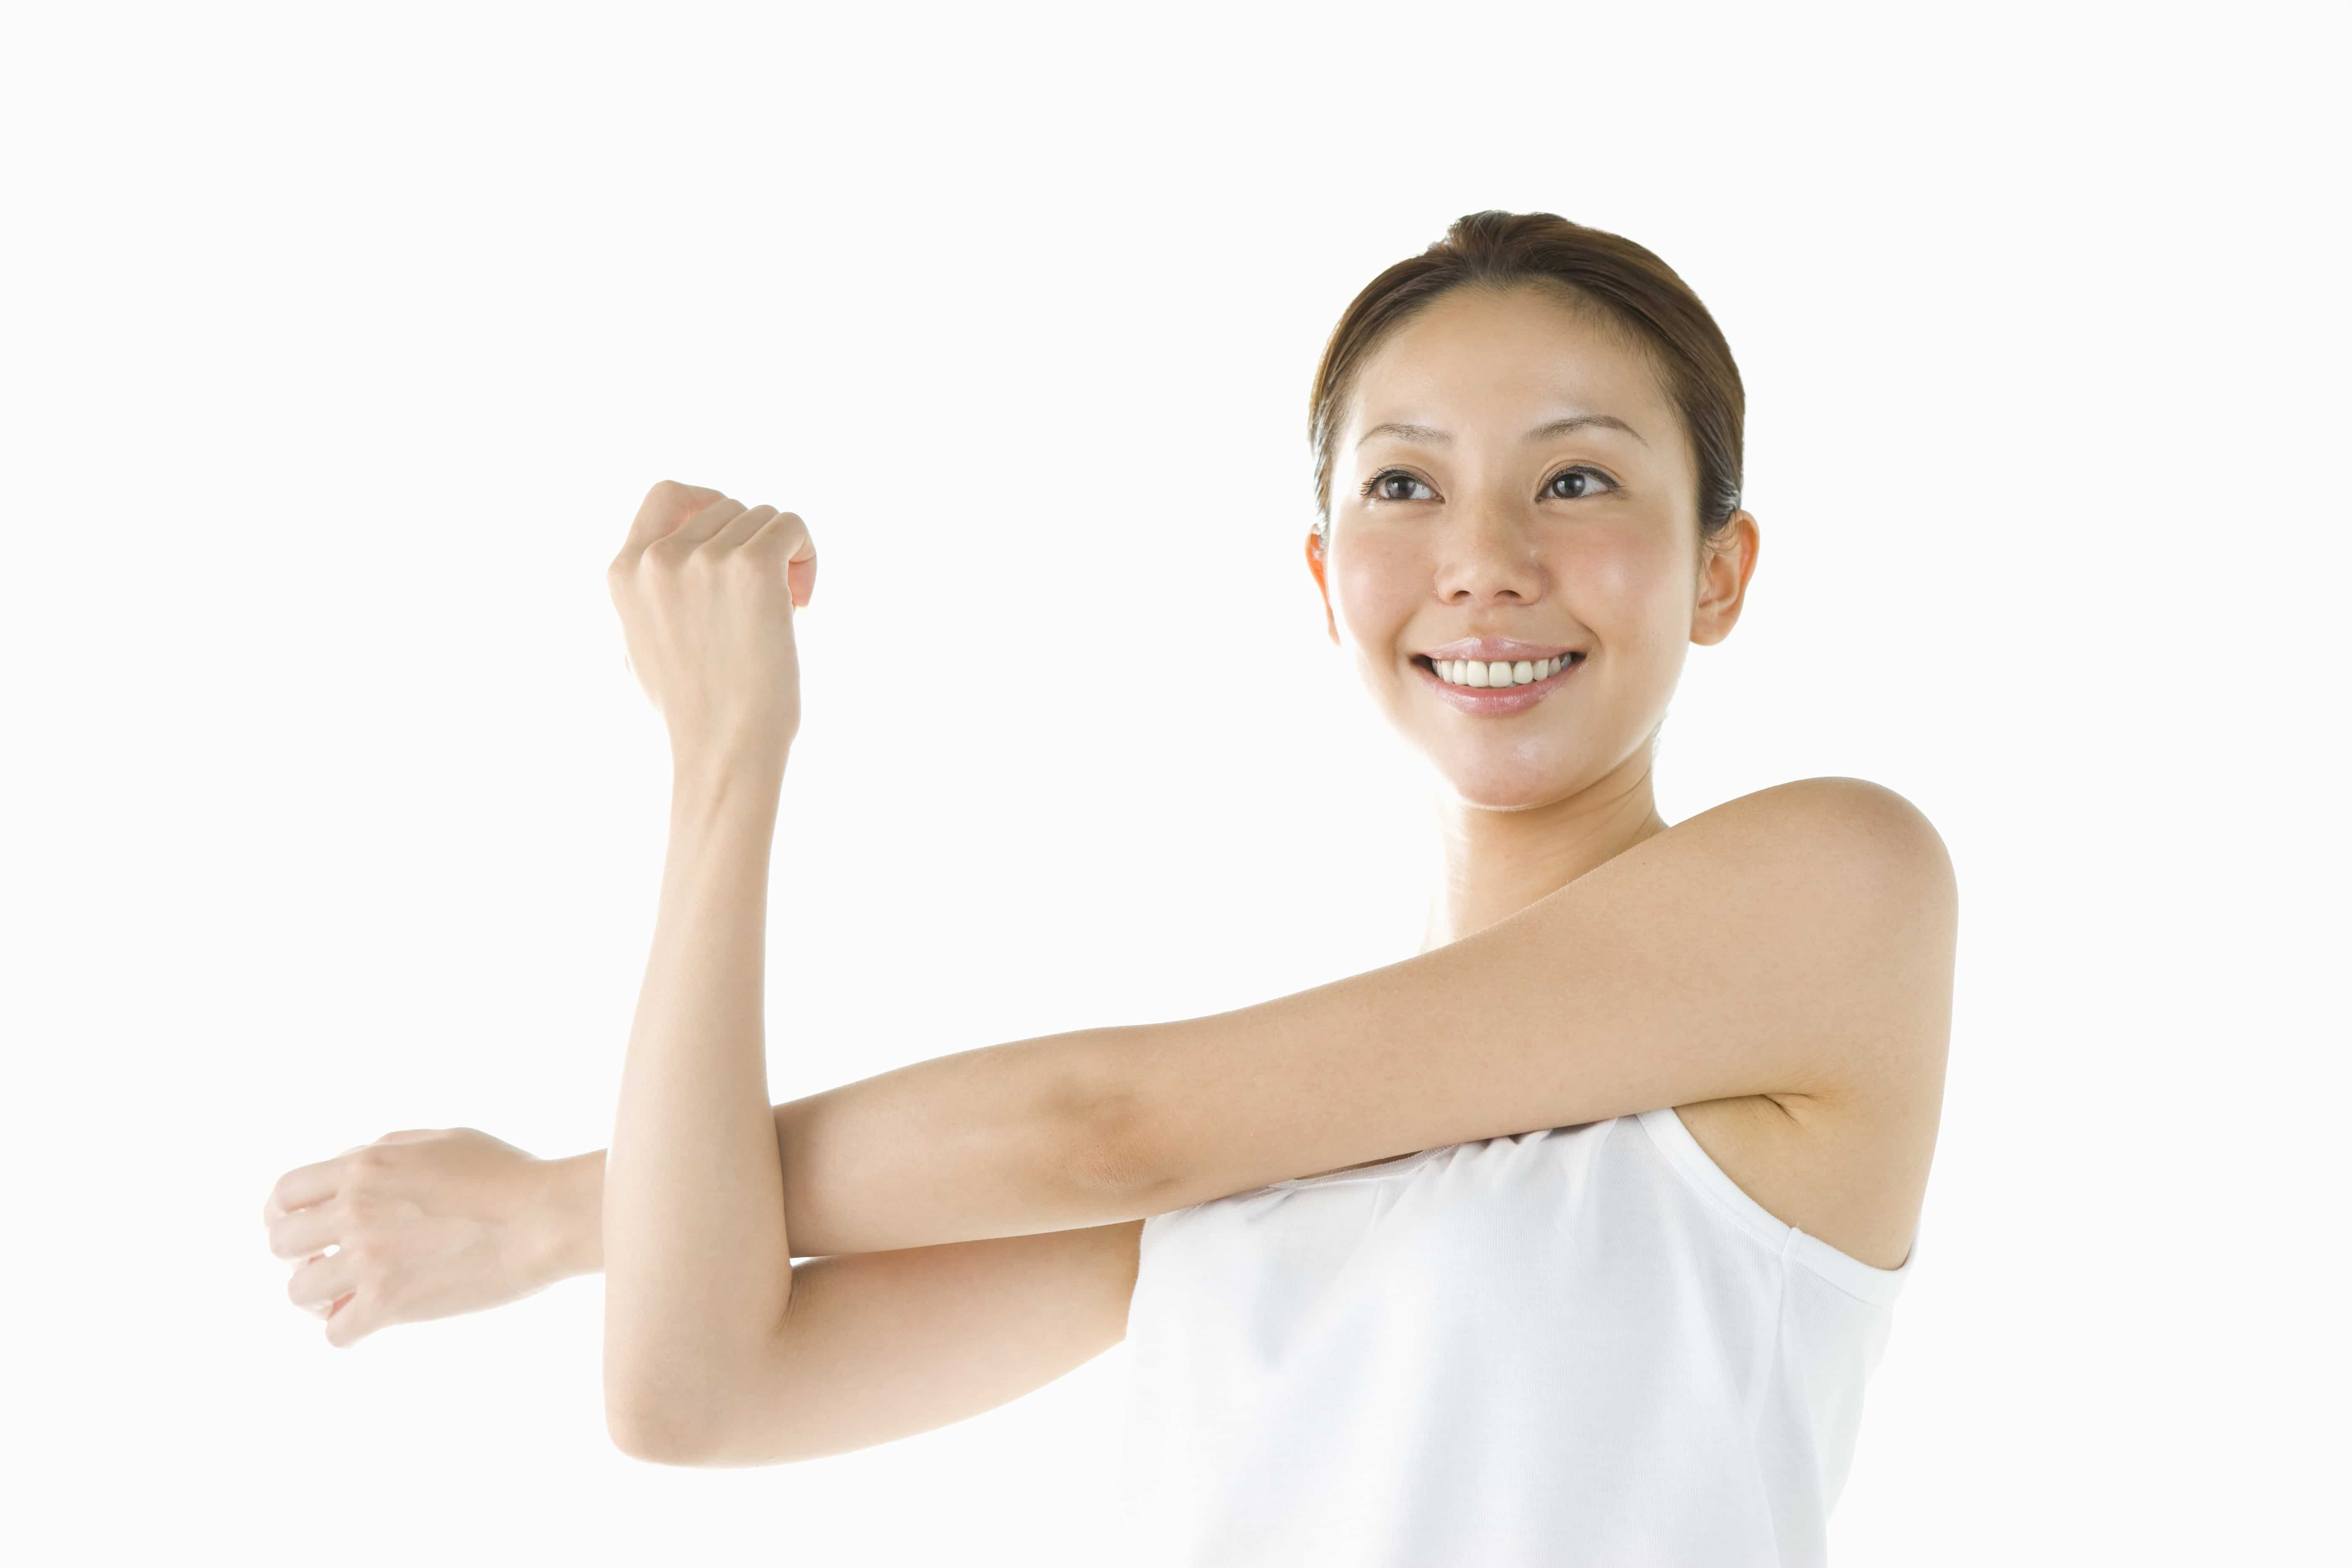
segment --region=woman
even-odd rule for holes
[[[667,721],[676,764],[669,858],[610,1153],[542,1163],[475,1131],[404,1132],[280,1178],[264,1215],[296,1301],[327,1315],[330,1340],[494,1303],[601,1263],[607,1275],[604,1381],[612,1434],[634,1456],[696,1466],[778,1463],[887,1441],[989,1409],[1133,1338],[1128,1479],[1138,1542],[1193,1563],[1696,1563],[1818,1562],[1893,1300],[1906,1272],[1937,1126],[1950,1008],[1957,890],[1941,838],[1901,795],[1858,779],[1811,778],[1749,794],[1669,826],[1652,799],[1652,750],[1688,645],[1718,643],[1738,621],[1759,536],[1739,500],[1743,393],[1730,353],[1700,301],[1645,248],[1552,216],[1483,213],[1370,282],[1336,327],[1310,400],[1319,520],[1304,542],[1332,638],[1443,784],[1445,872],[1418,956],[1263,1005],[1170,1024],[1098,1028],[961,1052],[771,1108],[761,1033],[765,871],[798,703],[792,617],[813,591],[816,552],[798,517],[667,482],[650,493],[609,574],[635,669]]]

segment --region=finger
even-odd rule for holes
[[[333,1159],[297,1168],[281,1176],[269,1194],[263,1211],[263,1222],[268,1225],[288,1212],[311,1205],[335,1194],[344,1179],[344,1159],[352,1150]]]
[[[272,1223],[268,1231],[268,1248],[273,1255],[287,1260],[304,1259],[321,1254],[328,1247],[339,1244],[343,1220],[330,1205],[319,1205],[283,1215]]]
[[[621,552],[625,554],[639,552],[655,539],[664,536],[695,510],[722,498],[720,491],[664,480],[654,485],[648,491],[631,525]]]
[[[358,1290],[352,1290],[323,1303],[310,1303],[300,1309],[310,1315],[323,1321],[331,1318],[338,1311],[355,1300]]]
[[[730,520],[709,540],[709,548],[715,550],[732,550],[738,548],[757,533],[777,512],[777,508],[765,505],[750,509]]]
[[[745,509],[740,502],[723,496],[696,511],[662,541],[655,542],[668,544],[682,551],[696,548],[709,540]]]
[[[327,1319],[326,1336],[330,1344],[338,1349],[348,1347],[381,1327],[380,1309],[373,1300],[355,1294],[333,1305]]]
[[[294,1270],[287,1288],[288,1299],[297,1306],[308,1308],[325,1308],[340,1297],[352,1293],[359,1284],[357,1261],[350,1256],[349,1249],[341,1249],[332,1256],[310,1259]]]
[[[440,1137],[446,1130],[417,1129],[388,1132],[375,1141],[379,1143],[412,1142]]]
[[[780,512],[748,541],[744,548],[773,552],[784,561],[789,589],[794,607],[805,606],[812,595],[816,571],[816,551],[804,521],[796,513]]]

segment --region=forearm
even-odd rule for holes
[[[781,1166],[787,1236],[794,1258],[874,1251],[1108,1223],[1141,1215],[1099,1145],[1106,1108],[1083,1088],[1123,1030],[1102,1029],[1031,1039],[926,1061],[771,1108]],[[596,1272],[604,1268],[602,1211],[605,1151],[593,1151],[547,1163],[548,1195],[541,1245],[546,1274],[556,1279]]]
[[[730,769],[678,768],[674,779],[669,839],[654,937],[625,1059],[618,1111],[603,1173],[601,1226],[605,1289],[604,1380],[609,1404],[636,1418],[708,1408],[732,1366],[774,1334],[790,1295],[791,1259],[777,1141],[766,1087],[763,1007],[765,910],[780,773],[756,766]]]
[[[787,1213],[795,1256],[889,1250],[1088,1226],[1141,1216],[1137,1194],[1108,1149],[1103,1131],[1118,1124],[1100,1086],[1128,1028],[1088,1029],[974,1048],[915,1063],[774,1107]]]

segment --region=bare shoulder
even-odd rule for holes
[[[1957,940],[1958,892],[1955,868],[1941,835],[1916,805],[1883,784],[1851,777],[1815,777],[1776,785],[1735,798],[1670,827],[1668,834],[1688,833],[1704,846],[1701,856],[1753,914],[1776,916],[1755,926],[1792,956],[1803,952],[1810,973],[1832,984],[1816,994],[1816,1023],[1856,1048],[1826,1056],[1822,1093],[1855,1089],[1893,1066],[1885,1053],[1920,1043],[1922,1032],[1940,1041]],[[1908,1007],[1923,1029],[1899,1027],[1896,1014]]]
[[[1884,784],[1852,777],[1817,777],[1784,784],[1737,797],[1668,830],[1706,823],[1729,854],[1749,849],[1769,859],[1784,880],[1804,939],[1836,950],[1841,984],[1821,997],[1828,1070],[1812,1092],[1719,1100],[1677,1108],[1702,1149],[1769,1212],[1875,1267],[1895,1267],[1905,1257],[1922,1206],[1939,1123],[1949,1034],[1958,917],[1957,875],[1943,837],[1915,803]]]
[[[1773,785],[1727,801],[1691,818],[1670,832],[1705,823],[1732,847],[1743,843],[1796,849],[1812,858],[1824,873],[1854,877],[1853,889],[1914,899],[1929,907],[1956,903],[1956,875],[1946,843],[1926,814],[1909,799],[1884,784],[1853,777],[1821,776]]]

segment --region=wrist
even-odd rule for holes
[[[605,1151],[598,1150],[578,1155],[542,1162],[543,1200],[540,1209],[536,1248],[539,1277],[551,1282],[603,1270],[602,1206]]]
[[[761,744],[687,744],[672,739],[673,785],[677,788],[731,795],[744,793],[761,794],[772,791],[780,783],[790,755],[788,748]]]

